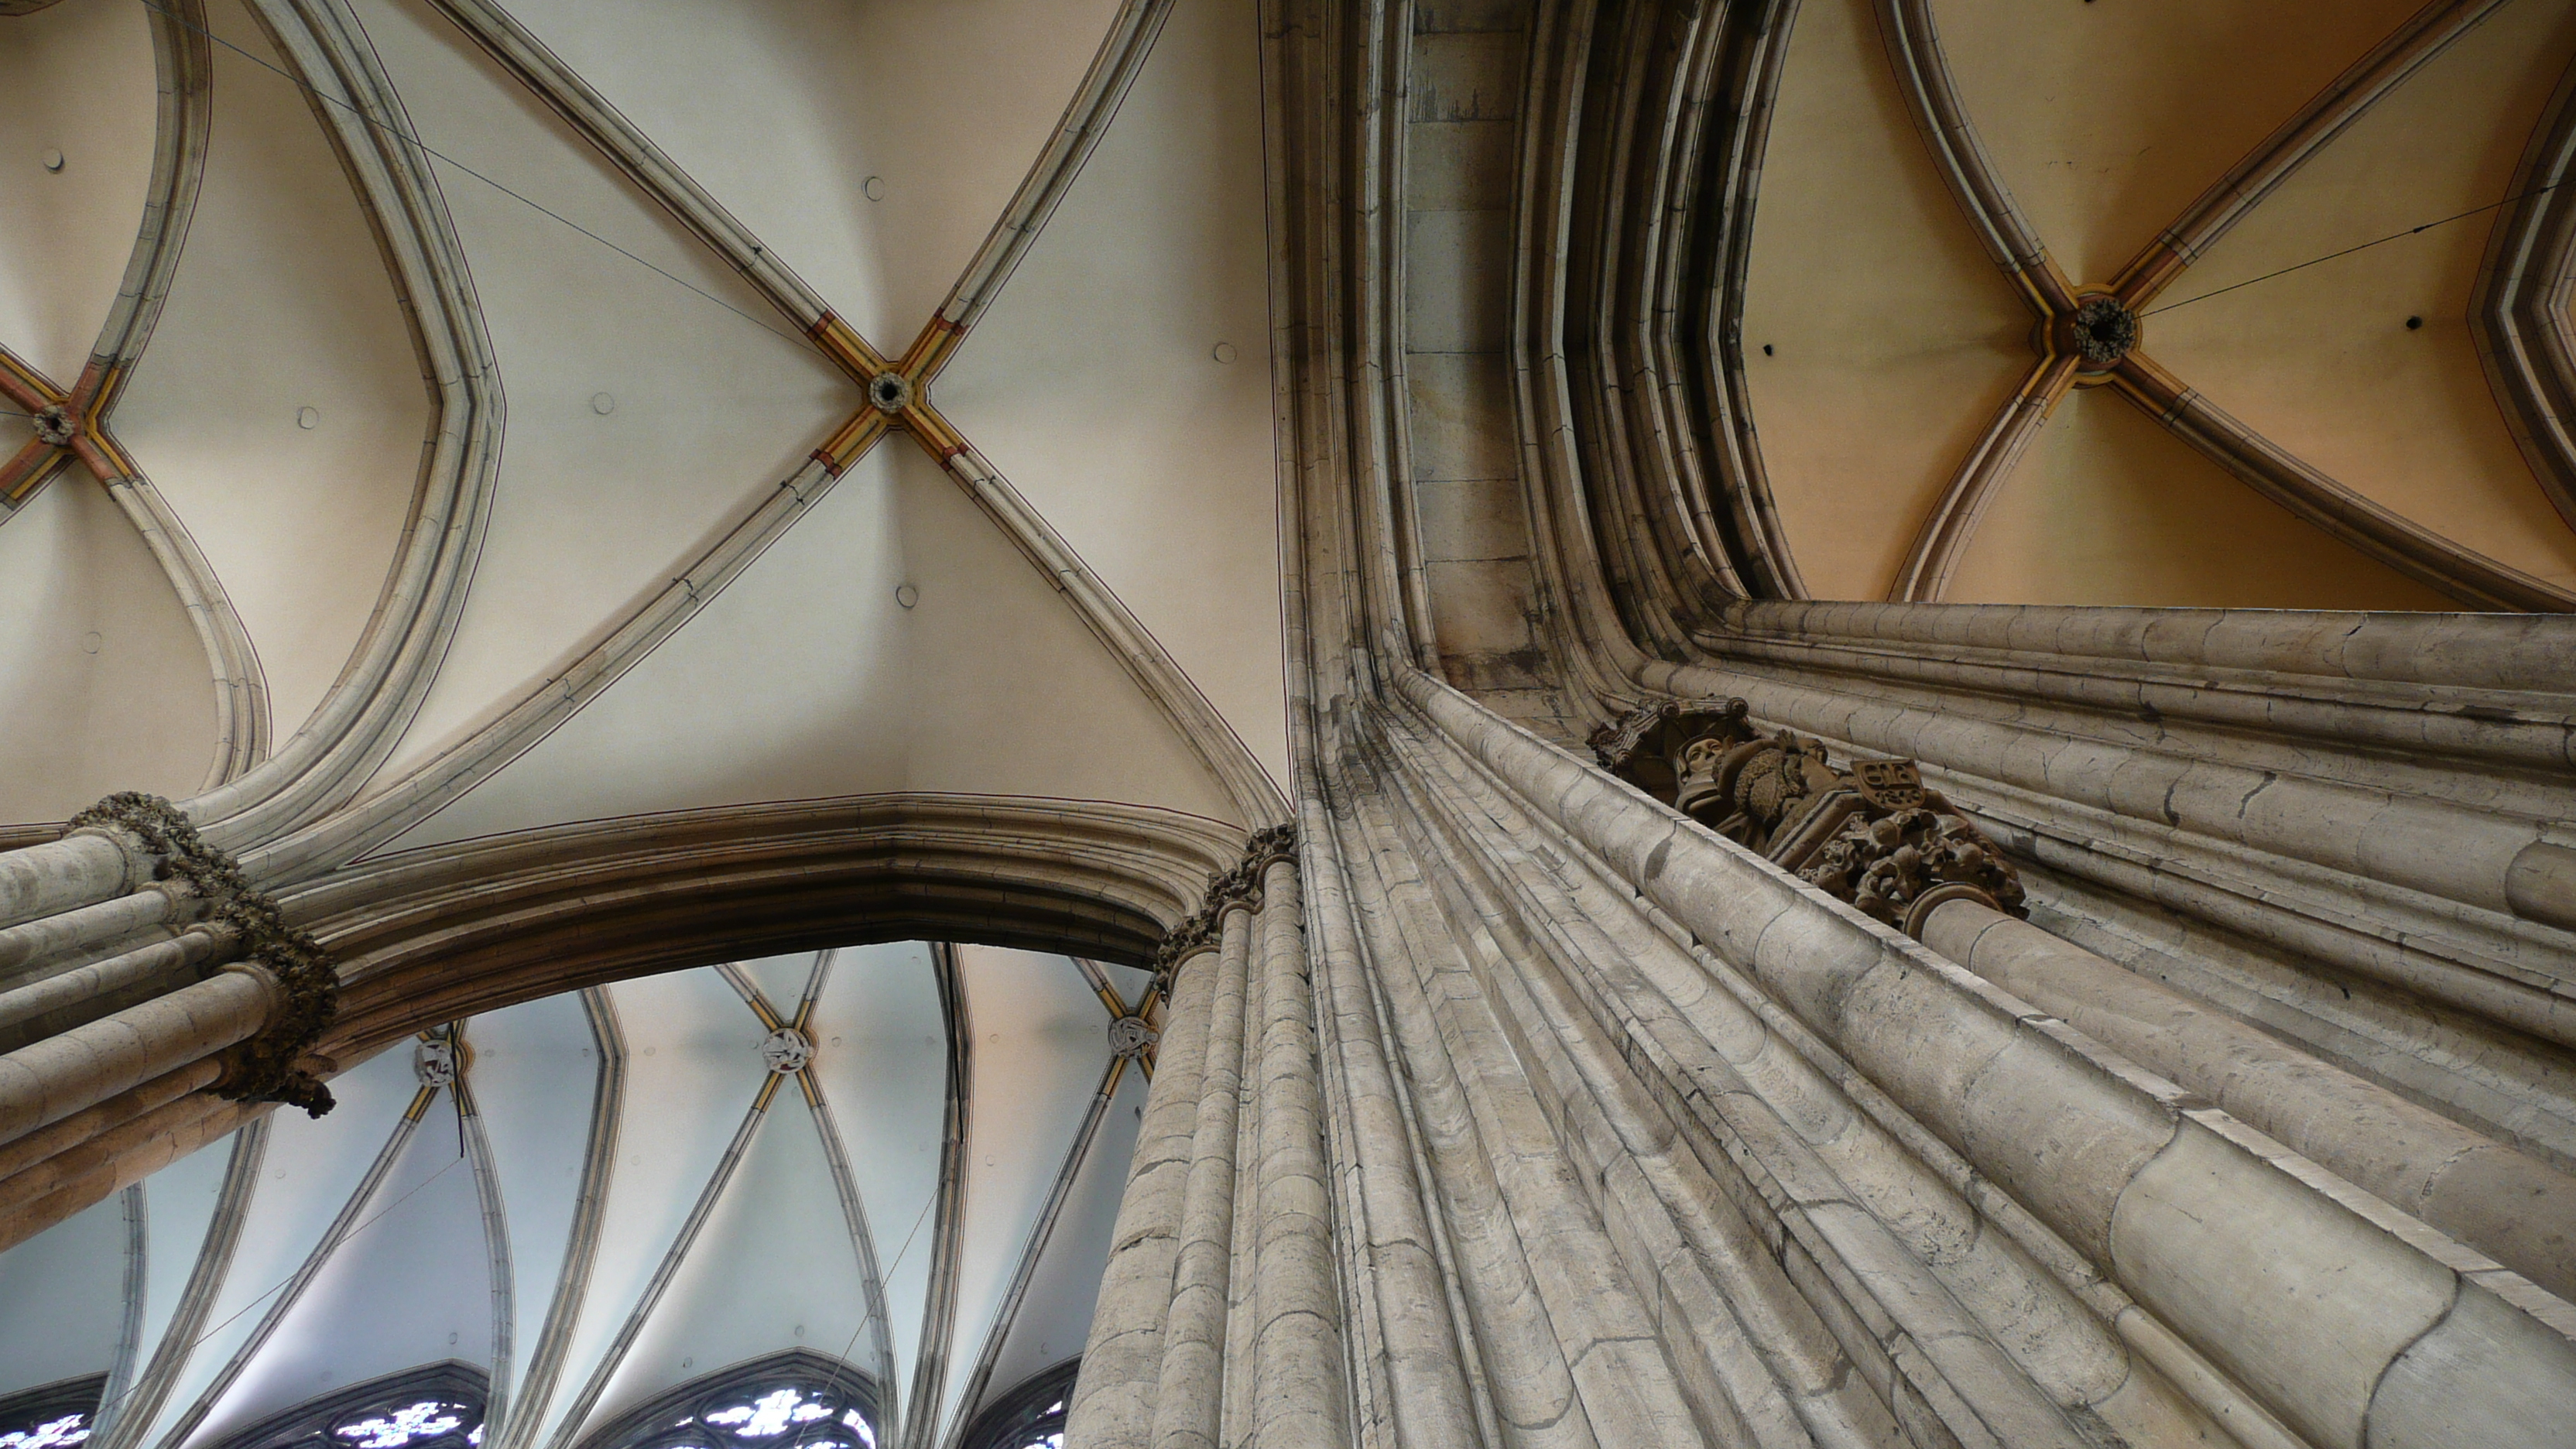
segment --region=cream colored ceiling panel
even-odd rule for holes
[[[1001,1347],[984,1399],[989,1402],[1042,1370],[1082,1353],[1114,1234],[1115,1220],[1140,1127],[1148,1087],[1141,1073],[1130,1071],[1124,1078],[1053,1229],[1022,1304]],[[970,1416],[980,1404],[964,1409]]]
[[[497,1168],[512,1270],[511,1380],[515,1395],[526,1385],[575,1226],[601,1057],[578,993],[565,993],[474,1017],[465,1036],[471,1052],[470,1085]]]
[[[143,790],[179,798],[195,791],[208,769],[214,734],[214,704],[207,657],[161,568],[119,506],[82,471],[57,476],[0,528],[0,714],[0,737],[11,741],[9,767],[0,771],[0,821],[58,821],[116,790]]]
[[[318,1120],[294,1112],[272,1115],[268,1142],[232,1260],[204,1321],[206,1327],[173,1384],[153,1424],[138,1442],[156,1445],[176,1428],[254,1336],[393,1134],[418,1087],[409,1051],[397,1046],[331,1079],[336,1108]],[[360,1243],[386,1224],[380,1221],[347,1239],[343,1248]],[[459,1163],[448,1175],[470,1177],[470,1169]]]
[[[310,1282],[238,1379],[185,1443],[215,1445],[231,1433],[313,1397],[396,1372],[448,1359],[488,1366],[492,1305],[479,1202],[472,1170],[461,1151],[452,1098],[443,1094],[427,1113],[365,1212],[366,1229],[350,1237]],[[411,1053],[399,1046],[385,1056],[407,1066]]]
[[[555,1397],[534,1443],[542,1444],[578,1406],[603,1361],[608,1358],[769,1076],[756,1050],[765,1030],[716,972],[697,970],[642,978],[607,988],[626,1039],[628,1056],[618,1149],[585,1302]]]
[[[1232,818],[1215,782],[1112,657],[954,482],[901,435],[888,438],[685,628],[536,747],[397,843],[397,849],[575,820],[732,804],[908,790],[1117,800]]]
[[[607,98],[889,357],[899,353],[945,298],[1045,145],[1109,26],[1116,0],[628,0],[510,0],[506,8]]]
[[[1871,0],[1809,0],[1798,8],[1764,164],[1748,271],[1742,335],[1746,376],[1770,485],[1800,571],[1815,598],[1884,598],[1927,512],[1993,412],[2029,365],[2029,316],[1984,254],[1924,151],[1881,45]]]
[[[941,409],[1050,521],[1165,646],[1282,786],[1288,778],[1279,592],[1276,471],[1267,331],[1258,19],[1250,0],[1179,0],[1107,134],[993,306],[933,389]]]
[[[785,1083],[728,1188],[592,1416],[594,1425],[607,1422],[654,1396],[717,1368],[799,1347],[863,1366],[868,1298],[833,1178],[805,1099],[796,1084]]]
[[[954,1333],[943,1405],[943,1423],[953,1417],[974,1363],[1001,1307],[1013,1273],[1111,1058],[1106,1039],[1107,1012],[1069,958],[988,947],[959,947],[974,1037],[966,1196]]]
[[[2250,427],[2373,500],[2490,557],[2564,586],[2576,585],[2576,538],[2535,483],[2488,386],[2468,320],[2494,211],[2246,286],[2250,279],[2504,200],[2528,137],[2576,47],[2576,9],[2539,0],[2517,0],[2452,46],[2351,126],[2172,286],[2144,323],[2143,344],[2166,366]]]
[[[115,1357],[124,1297],[127,1233],[126,1210],[122,1194],[113,1194],[39,1235],[0,1253],[0,1396],[65,1379],[109,1372]]]
[[[858,401],[847,381],[730,272],[420,0],[358,0],[357,7],[422,139],[458,164],[434,167],[464,245],[508,400],[500,483],[462,622],[422,713],[389,767],[397,771],[514,701],[657,591],[790,472]],[[666,277],[456,168],[469,167],[680,278]]]
[[[855,1173],[887,1296],[899,1390],[909,1393],[930,1278],[944,1121],[948,1029],[941,1010],[930,947],[916,941],[841,949],[813,1019],[814,1077],[820,1085]],[[862,1368],[870,1367],[869,1341],[862,1337],[847,1359]]]
[[[116,433],[188,527],[250,633],[269,689],[275,740],[292,736],[340,672],[379,596],[414,495],[422,446],[434,423],[409,329],[367,218],[299,86],[271,69],[277,55],[238,0],[212,0],[214,104],[205,176],[174,282],[148,348],[115,412]]]
[[[2350,0],[2292,5],[2225,0],[2167,0],[2037,4],[1934,0],[1933,14],[1966,110],[2003,180],[2073,284],[2105,283],[2209,186],[2334,78],[2422,6],[2422,0]]]
[[[2169,433],[2133,405],[2104,387],[2068,395],[2003,485],[1966,550],[1944,598],[1949,602],[2348,609],[2447,609],[2449,601],[2327,536],[2256,493]]]
[[[0,17],[0,343],[67,389],[84,368],[115,298],[141,223],[156,141],[156,73],[148,10],[133,0],[66,0],[25,17]]]

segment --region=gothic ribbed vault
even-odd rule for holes
[[[2524,0],[0,0],[0,1020],[0,1405],[99,1401],[92,1449],[201,1449],[354,1385],[414,1373],[488,1395],[487,1449],[578,1449],[712,1372],[774,1361],[863,1384],[890,1447],[963,1449],[979,1410],[1066,1425],[1080,1449],[1682,1444],[2363,1447],[2566,1441],[2576,1390],[2576,156],[2576,4]]]

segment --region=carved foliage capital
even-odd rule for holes
[[[1822,743],[1785,730],[1765,736],[1752,727],[1740,698],[1650,703],[1595,732],[1590,742],[1602,766],[1727,838],[1758,853],[1886,924],[1917,933],[1933,905],[1965,896],[2018,916],[2025,912],[2023,887],[2004,853],[1939,794],[1924,786],[1916,761],[1899,759],[1857,760],[1837,769]]]
[[[207,903],[209,917],[238,943],[232,959],[255,963],[277,984],[283,1005],[259,1033],[227,1051],[216,1091],[228,1099],[277,1102],[298,1107],[317,1117],[330,1109],[334,1100],[318,1074],[329,1066],[306,1056],[336,1013],[340,980],[329,954],[312,935],[288,925],[273,898],[253,887],[230,855],[204,842],[187,816],[161,796],[122,791],[73,817],[69,828],[117,830],[137,842],[156,860],[154,879],[184,886]],[[220,958],[203,968],[209,976],[226,964]]]
[[[1297,854],[1294,823],[1284,823],[1257,831],[1250,837],[1243,859],[1230,869],[1212,876],[1201,909],[1168,931],[1150,964],[1167,996],[1173,975],[1188,957],[1218,945],[1224,913],[1231,908],[1258,911],[1263,904],[1266,875],[1273,863],[1294,863]]]

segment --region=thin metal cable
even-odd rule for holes
[[[2235,284],[2147,310],[2140,317],[2151,316],[2285,275],[2503,207],[2555,189],[2563,182],[2552,183],[2482,206],[2287,267]]]
[[[443,153],[391,123],[312,86],[293,73],[183,17],[153,0],[138,0],[142,5],[288,81],[314,98],[340,108],[436,160],[492,188],[781,339],[803,348],[809,345],[806,339],[786,332],[665,269],[507,185]]]
[[[351,1230],[333,1249],[334,1253],[345,1247],[370,1226],[434,1183],[455,1167],[461,1158],[449,1162],[414,1187]],[[300,1264],[298,1269],[252,1298],[234,1313],[187,1342],[185,1351],[190,1352],[283,1288],[302,1272]],[[93,1413],[91,1423],[97,1423],[114,1407],[142,1385],[138,1383],[129,1388],[115,1400],[103,1404]]]

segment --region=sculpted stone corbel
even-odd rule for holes
[[[68,828],[120,833],[156,863],[155,880],[183,888],[202,902],[202,919],[232,940],[233,948],[204,963],[201,977],[232,969],[259,976],[269,987],[278,1005],[261,1031],[222,1053],[222,1073],[212,1089],[227,1099],[279,1103],[302,1108],[316,1118],[331,1109],[334,1099],[322,1080],[337,1065],[309,1051],[336,1014],[340,981],[329,954],[312,935],[288,925],[273,898],[251,886],[230,855],[204,842],[187,816],[162,797],[124,791],[75,816]]]
[[[1295,861],[1296,844],[1294,823],[1283,823],[1253,832],[1242,860],[1226,871],[1212,876],[1200,910],[1168,930],[1148,967],[1155,972],[1158,991],[1167,998],[1178,967],[1193,955],[1216,948],[1220,941],[1223,915],[1230,908],[1257,912],[1263,904],[1266,872],[1273,863]]]
[[[1861,759],[1837,770],[1822,743],[1785,730],[1765,735],[1750,725],[1746,700],[1714,698],[1652,702],[1593,732],[1590,743],[1601,766],[1730,840],[1751,849],[1882,922],[1916,935],[1933,907],[1948,899],[1972,899],[2014,916],[2027,914],[2023,889],[2007,857],[1939,793],[1924,786],[1914,760]]]

